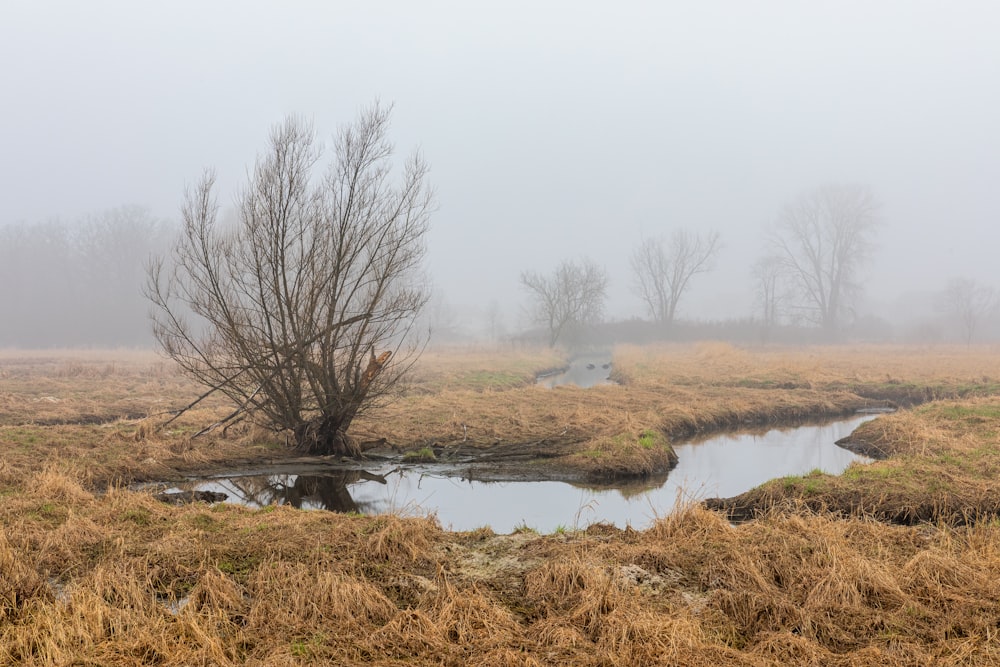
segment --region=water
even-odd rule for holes
[[[447,475],[443,466],[430,465],[352,470],[310,470],[309,474],[281,473],[221,477],[181,484],[171,490],[203,490],[227,493],[230,501],[258,507],[274,503],[290,504],[297,507],[374,514],[392,512],[409,515],[435,514],[444,528],[464,531],[486,526],[501,534],[525,527],[544,532],[585,527],[598,522],[642,528],[672,511],[678,504],[714,497],[731,497],[777,477],[805,474],[815,469],[839,475],[851,462],[868,460],[833,444],[875,415],[863,415],[823,425],[771,430],[760,434],[720,435],[701,442],[675,445],[680,462],[665,478],[598,489],[561,482],[474,482]]]
[[[567,369],[561,372],[542,376],[537,379],[537,384],[550,388],[562,385],[572,384],[582,388],[586,388],[600,384],[613,384],[609,377],[611,372],[611,356],[605,353],[578,356],[571,361]]]

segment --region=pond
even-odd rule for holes
[[[712,437],[703,441],[674,445],[680,462],[667,476],[638,483],[596,488],[562,482],[475,482],[456,477],[456,468],[430,464],[407,466],[387,465],[357,469],[309,467],[308,472],[276,468],[269,471],[246,471],[181,483],[167,491],[205,491],[226,493],[227,501],[258,507],[279,503],[303,508],[374,514],[391,512],[407,515],[435,514],[443,528],[462,531],[488,526],[500,534],[526,527],[547,533],[562,529],[582,528],[600,522],[642,529],[680,504],[712,497],[732,497],[774,478],[807,473],[815,469],[839,475],[849,464],[868,460],[834,444],[875,415],[867,414],[825,424]]]

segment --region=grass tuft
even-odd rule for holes
[[[155,428],[164,401],[181,405],[192,388],[170,370],[127,355],[118,363],[97,352],[25,360],[0,352],[0,445],[0,664],[512,664],[855,665],[1000,664],[996,622],[1000,618],[999,399],[1000,356],[992,349],[858,347],[750,350],[719,344],[618,349],[614,363],[630,385],[540,392],[530,385],[500,386],[503,373],[529,378],[546,353],[512,367],[448,352],[387,415],[359,424],[407,450],[431,441],[468,448],[541,441],[552,463],[611,473],[655,470],[672,437],[841,410],[878,401],[936,400],[871,421],[854,434],[851,445],[881,458],[834,476],[813,472],[768,483],[718,512],[698,504],[681,506],[642,532],[605,525],[541,535],[525,527],[507,536],[485,528],[465,533],[444,532],[433,519],[351,516],[274,507],[263,510],[166,505],[114,483],[256,457],[281,458],[274,441],[248,429],[191,440],[192,430],[217,418],[225,406],[209,405],[160,431]]]

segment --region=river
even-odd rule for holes
[[[462,531],[488,526],[500,534],[526,528],[546,533],[581,528],[597,522],[642,529],[681,504],[708,498],[734,496],[777,477],[806,474],[816,469],[837,475],[853,462],[863,463],[868,460],[834,444],[875,415],[858,415],[851,418],[818,425],[771,429],[765,432],[720,435],[701,441],[673,445],[680,461],[666,478],[595,488],[562,482],[474,482],[455,476],[455,471],[433,463],[409,466],[377,465],[364,470],[335,468],[319,472],[311,465],[308,474],[297,474],[294,470],[252,475],[234,473],[178,484],[168,491],[209,491],[227,493],[228,501],[257,507],[279,502],[303,508],[374,514],[392,512],[407,515],[435,515],[444,528]]]

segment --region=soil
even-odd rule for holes
[[[853,434],[836,441],[837,445],[854,453],[876,460],[882,460],[889,457],[892,453],[885,450],[876,443],[870,441],[862,438],[858,438]]]
[[[765,486],[731,498],[713,498],[703,501],[702,506],[709,510],[722,511],[732,523],[742,523],[755,520],[775,511],[787,510],[831,515],[842,518],[861,516],[880,522],[903,526],[914,526],[922,524],[937,524],[953,526],[974,525],[984,520],[993,520],[1000,515],[1000,492],[992,492],[982,495],[973,503],[963,503],[955,499],[943,499],[930,496],[920,499],[887,494],[875,500],[863,492],[819,494],[803,498],[793,498],[781,493],[776,493],[773,486]]]

